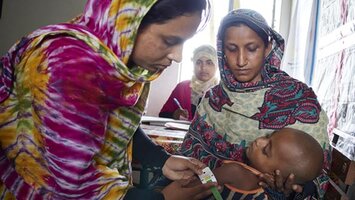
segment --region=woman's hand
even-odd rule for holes
[[[175,110],[173,114],[173,118],[179,120],[187,120],[189,116],[188,110],[184,109],[180,109],[180,108],[176,110]]]
[[[280,170],[276,170],[274,175],[272,175],[265,173],[258,175],[259,181],[260,179],[259,185],[265,189],[265,188],[269,188],[273,190],[275,190],[282,193],[287,197],[293,192],[301,193],[303,189],[301,185],[295,184],[295,178],[294,174],[290,174],[287,178],[286,181],[283,177],[280,172]]]
[[[162,169],[163,175],[172,180],[188,180],[192,178],[195,174],[199,174],[198,175],[202,173],[202,169],[207,166],[206,165],[196,159],[187,157],[172,155],[172,156],[168,158],[164,165]]]
[[[182,184],[177,181],[174,181],[162,190],[163,195],[165,200],[174,200],[189,199],[194,200],[206,198],[212,194],[210,188],[214,186],[217,186],[217,183],[210,182],[205,184],[200,183],[196,185],[188,187],[183,186]]]

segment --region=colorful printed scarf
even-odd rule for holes
[[[204,82],[200,80],[199,80],[194,74],[191,79],[190,86],[192,91],[191,100],[192,104],[197,105],[198,105],[199,102],[201,97],[202,97],[207,90],[218,84],[219,79],[215,76],[214,76],[210,79],[209,80]]]
[[[159,73],[153,73],[138,67],[128,68],[126,64],[132,51],[139,23],[156,0],[137,1],[125,0],[88,0],[83,14],[70,23],[47,26],[32,33],[19,41],[0,61],[0,140],[1,144],[0,159],[0,198],[35,199],[121,199],[131,184],[131,138],[139,124],[149,90],[149,82],[158,77]]]
[[[245,161],[243,156],[246,146],[257,137],[270,133],[274,130],[289,127],[305,131],[317,139],[327,150],[329,146],[329,141],[327,135],[327,116],[321,108],[312,89],[303,83],[294,79],[279,69],[284,49],[284,41],[281,36],[269,27],[263,17],[254,11],[246,9],[240,9],[231,12],[224,18],[221,24],[217,40],[217,49],[220,73],[221,73],[221,83],[206,93],[197,110],[189,131],[184,140],[181,150],[183,155],[197,158],[212,168],[220,167],[223,160],[233,160],[241,162]],[[262,81],[254,83],[241,83],[236,80],[224,60],[223,46],[224,31],[233,24],[240,22],[245,24],[255,31],[263,31],[272,39],[273,47],[271,51],[265,60],[262,70]],[[328,151],[325,151],[326,161],[329,161]],[[325,167],[330,167],[327,162]]]

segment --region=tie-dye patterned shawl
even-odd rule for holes
[[[220,73],[221,73],[221,83],[206,93],[198,108],[189,130],[182,145],[181,151],[183,155],[195,157],[201,160],[212,168],[218,167],[222,164],[222,160],[229,160],[244,161],[243,153],[248,143],[260,136],[270,133],[276,129],[280,129],[284,127],[291,127],[305,131],[313,136],[327,149],[329,145],[326,128],[327,126],[327,117],[322,110],[312,89],[303,83],[294,79],[279,69],[284,50],[284,41],[280,35],[269,27],[263,17],[254,11],[246,9],[240,9],[231,12],[222,20],[217,40],[217,49]],[[273,47],[271,51],[265,60],[262,70],[262,81],[254,83],[241,83],[236,80],[224,60],[223,45],[224,32],[227,27],[236,22],[241,22],[246,24],[254,30],[263,31],[272,39]],[[328,152],[324,154],[328,157]]]
[[[132,51],[139,24],[146,13],[155,2],[155,0],[134,1],[130,0],[89,0],[83,14],[70,23],[47,26],[32,33],[14,45],[7,55],[1,58],[0,101],[0,139],[1,143],[0,160],[0,193],[6,198],[13,195],[20,199],[118,199],[122,197],[131,183],[131,138],[137,127],[144,109],[149,89],[149,82],[159,75],[138,67],[128,68],[126,64]]]

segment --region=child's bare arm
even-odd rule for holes
[[[240,165],[236,163],[227,163],[222,166],[213,170],[214,173],[219,185],[229,184],[230,185],[236,188],[246,190],[252,190],[258,188],[259,188],[258,183],[258,177],[254,174]]]

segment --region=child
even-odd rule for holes
[[[293,173],[295,176],[295,183],[301,185],[316,178],[321,173],[323,162],[323,151],[319,143],[313,137],[302,131],[290,128],[283,128],[268,135],[260,137],[253,141],[246,150],[245,154],[248,164],[228,160],[220,167],[212,171],[217,179],[219,185],[224,185],[225,187],[222,193],[223,199],[236,199],[245,198],[249,195],[256,199],[266,199],[266,195],[272,199],[272,195],[270,194],[265,194],[263,189],[258,185],[259,181],[258,174],[265,173],[274,174],[277,168],[279,169],[283,177],[287,177],[287,175]]]
[[[246,150],[245,155],[248,161],[248,166],[242,163],[231,161],[225,161],[225,164],[221,167],[215,169],[214,172],[219,184],[224,184],[232,193],[226,192],[226,188],[223,192],[224,197],[230,199],[237,199],[243,195],[260,193],[262,197],[263,190],[258,184],[259,180],[257,176],[260,172],[265,173],[274,174],[276,169],[279,169],[284,177],[291,173],[295,174],[295,183],[302,185],[306,182],[312,180],[318,176],[322,170],[323,160],[323,151],[319,143],[314,138],[302,131],[289,128],[283,128],[268,135],[258,138],[252,142]]]

